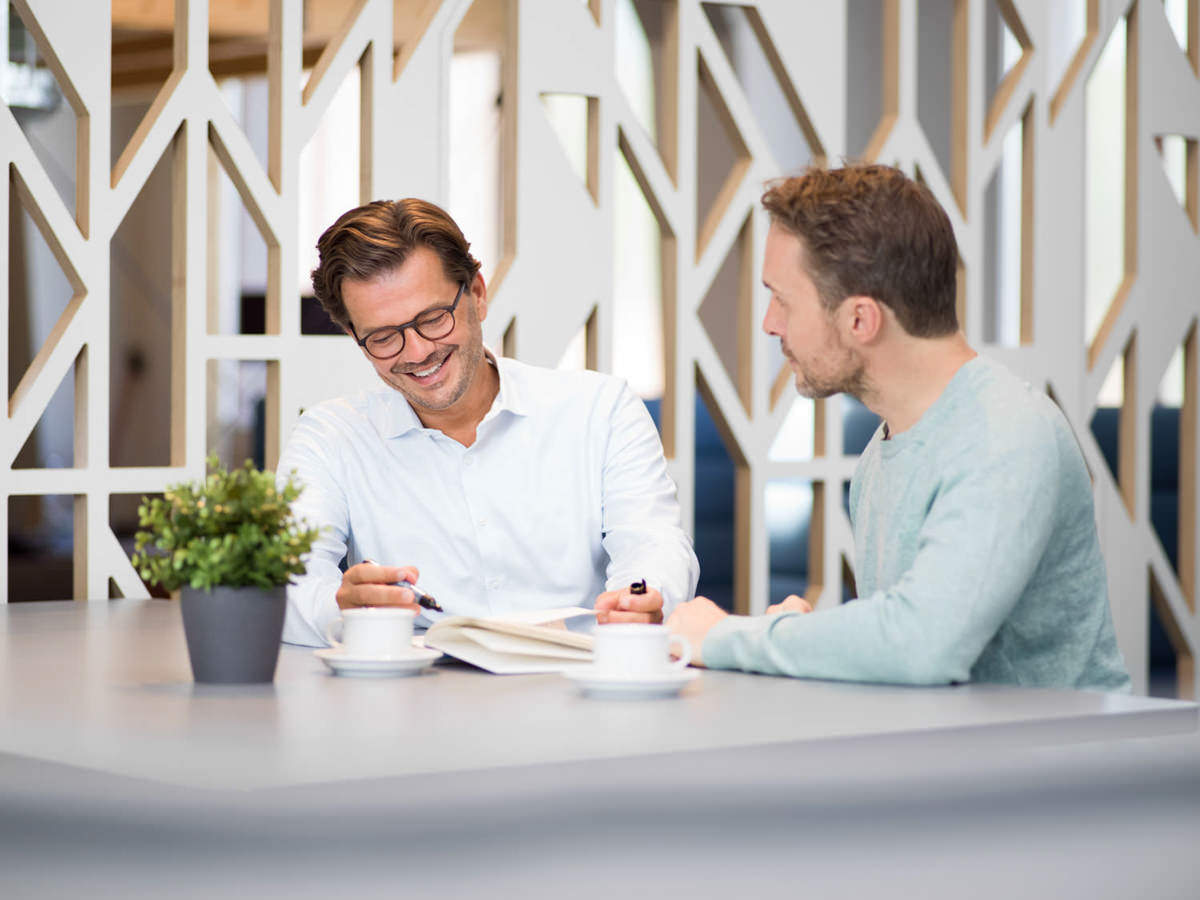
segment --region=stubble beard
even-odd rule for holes
[[[391,372],[392,378],[389,383],[403,394],[412,406],[431,412],[441,412],[455,405],[464,397],[474,380],[484,356],[482,336],[478,326],[479,320],[471,306],[466,311],[470,335],[467,343],[451,347],[445,361],[457,354],[459,369],[458,381],[444,398],[432,397],[405,383],[406,375],[402,372]],[[415,368],[420,371],[422,365]]]
[[[865,363],[859,354],[852,349],[839,346],[835,348],[841,357],[840,364],[832,374],[824,374],[813,371],[811,367],[799,362],[784,349],[788,357],[799,369],[795,375],[795,386],[798,393],[805,398],[813,400],[824,399],[839,393],[846,393],[862,401],[869,390]]]

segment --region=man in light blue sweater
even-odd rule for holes
[[[957,248],[950,221],[928,189],[890,167],[871,165],[810,173],[775,184],[762,198],[771,219],[762,277],[771,294],[763,330],[779,338],[801,394],[816,399],[847,391],[884,419],[862,456],[850,488],[859,599],[816,612],[794,595],[757,617],[729,616],[702,596],[678,608],[666,624],[689,638],[703,665],[804,677],[915,684],[975,681],[1116,691],[1129,690],[1130,681],[1115,639],[1087,472],[1069,425],[1053,402],[1003,367],[976,355],[958,328],[956,309]]]

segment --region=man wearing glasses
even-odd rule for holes
[[[442,209],[423,200],[373,201],[344,214],[318,239],[319,264],[312,274],[315,294],[332,320],[357,342],[383,383],[360,395],[322,403],[303,414],[278,464],[281,478],[294,471],[306,488],[296,504],[298,515],[323,528],[302,578],[289,587],[285,642],[322,645],[324,629],[345,608],[357,606],[415,607],[413,594],[398,581],[417,582],[451,614],[487,615],[594,602],[600,621],[662,622],[663,613],[693,595],[699,565],[681,525],[678,505],[657,432],[643,404],[620,379],[592,372],[556,372],[493,356],[483,345],[481,324],[487,313],[486,284],[459,228]],[[646,593],[632,593],[629,586],[645,579]]]

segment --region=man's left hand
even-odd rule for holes
[[[682,604],[675,609],[665,624],[671,631],[682,635],[687,638],[692,651],[691,666],[705,666],[701,653],[705,637],[712,627],[726,617],[727,613],[710,600],[702,596],[698,596],[693,600]]]
[[[637,623],[659,624],[663,621],[663,599],[659,591],[649,587],[644,594],[633,594],[628,587],[620,590],[606,591],[597,597],[594,604],[598,624]]]

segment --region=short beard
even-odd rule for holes
[[[862,402],[871,391],[870,385],[866,375],[866,367],[861,357],[851,351],[846,354],[849,361],[848,369],[828,377],[822,377],[806,371],[797,374],[795,382],[798,393],[811,400],[824,399],[840,393],[847,393]]]

